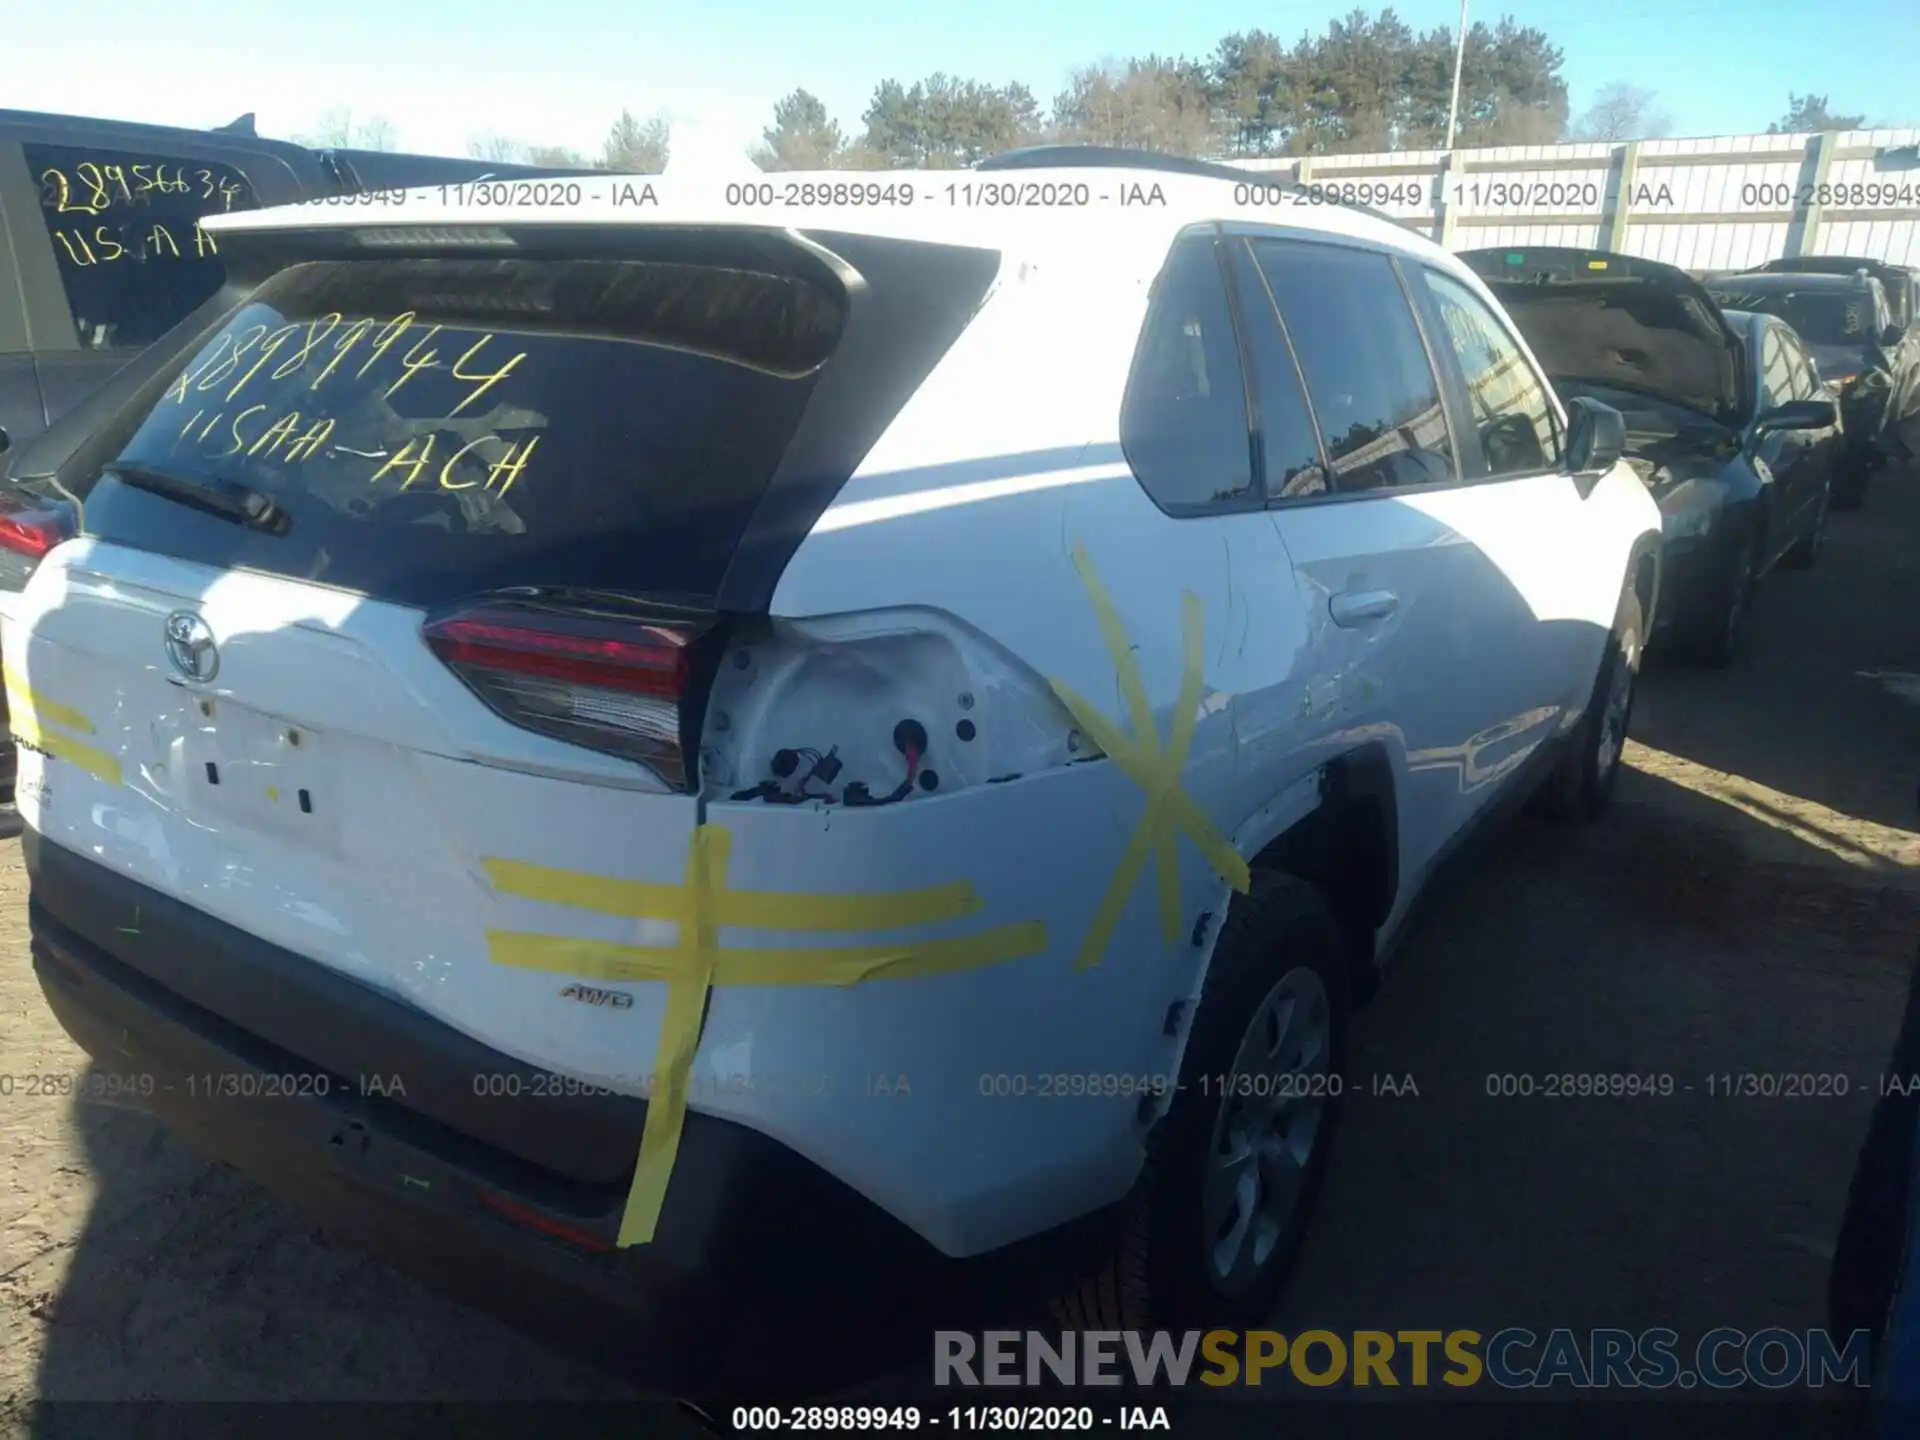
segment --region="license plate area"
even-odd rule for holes
[[[189,812],[212,822],[240,823],[254,829],[301,836],[312,842],[331,844],[335,830],[332,810],[335,788],[328,783],[327,739],[312,728],[214,697],[186,696],[178,723],[174,781]]]

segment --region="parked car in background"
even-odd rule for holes
[[[1842,463],[1834,485],[1834,502],[1837,508],[1853,508],[1863,503],[1871,473],[1905,453],[1898,436],[1913,408],[1920,379],[1920,338],[1894,322],[1893,311],[1881,282],[1868,274],[1759,272],[1717,277],[1705,285],[1722,307],[1768,314],[1784,319],[1802,339],[1822,376],[1838,393],[1846,439]]]
[[[1818,255],[1777,258],[1737,274],[1769,273],[1853,275],[1863,273],[1879,281],[1886,295],[1893,324],[1905,328],[1913,326],[1920,315],[1920,270],[1876,259],[1846,256]]]
[[[1841,444],[1832,392],[1816,376],[1807,351],[1789,326],[1771,317],[1724,312],[1701,285],[1675,266],[1617,254],[1565,248],[1466,251],[1461,258],[1485,280],[1533,348],[1563,400],[1589,396],[1623,412],[1627,455],[1661,507],[1664,538],[1663,595],[1657,637],[1716,667],[1732,660],[1753,586],[1777,563],[1804,569],[1816,561]]]
[[[552,175],[560,171],[468,159],[357,151],[320,151],[254,134],[250,116],[221,129],[200,131],[84,117],[0,110],[0,427],[17,446],[63,414],[118,368],[219,290],[225,273],[217,242],[198,223],[204,216],[404,187],[469,181],[484,175]]]
[[[655,210],[425,207],[403,228],[316,206],[211,221],[242,280],[90,401],[86,436],[34,460],[58,494],[85,495],[85,534],[48,552],[14,605],[15,700],[37,718],[19,781],[37,975],[60,1022],[107,1067],[157,1075],[151,1104],[182,1131],[464,1296],[560,1327],[643,1383],[701,1397],[827,1386],[972,1313],[955,1294],[1052,1280],[1099,1329],[1261,1324],[1299,1247],[1336,1131],[1348,1012],[1476,838],[1536,795],[1569,822],[1597,817],[1614,787],[1660,573],[1660,511],[1620,455],[1621,415],[1584,395],[1562,407],[1488,291],[1455,257],[1392,222],[1329,206],[1244,222],[1233,185],[1169,168],[1111,176],[1162,201],[1121,226],[1095,210],[840,208],[769,224],[707,199]],[[246,335],[282,335],[279,364],[236,374]],[[1029,172],[1049,191],[1087,182],[1064,168]]]
[[[1920,269],[1877,260],[1842,256],[1807,256],[1771,260],[1758,268],[1758,273],[1812,273],[1850,275],[1863,272],[1880,283],[1887,300],[1892,325],[1903,332],[1891,370],[1902,379],[1891,390],[1889,421],[1885,432],[1892,457],[1904,461],[1920,454]]]

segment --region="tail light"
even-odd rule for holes
[[[20,495],[0,495],[0,590],[17,592],[22,590],[41,560],[53,548],[73,535],[76,530],[71,513],[57,505],[38,505]]]
[[[676,788],[688,788],[691,779],[684,739],[694,682],[697,644],[714,625],[713,616],[608,603],[575,605],[548,600],[483,601],[429,621],[422,630],[427,645],[481,700],[510,723],[573,744],[635,760]]]

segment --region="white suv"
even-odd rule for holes
[[[84,531],[37,559],[5,635],[38,974],[63,1025],[184,1132],[468,1297],[572,1333],[651,1385],[684,1394],[827,1382],[963,1312],[1049,1280],[1075,1323],[1122,1327],[1258,1321],[1300,1244],[1338,1110],[1347,1018],[1459,842],[1545,782],[1561,813],[1595,815],[1613,780],[1657,583],[1660,513],[1620,452],[1619,415],[1584,401],[1568,417],[1482,282],[1442,250],[1371,214],[1313,205],[1263,210],[1244,183],[1180,173],[1069,169],[860,179],[870,205],[775,218],[670,195],[475,211],[418,194],[393,213],[278,209],[215,221],[230,288],[119,382],[40,483],[83,503]]]

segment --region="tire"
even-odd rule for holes
[[[1644,650],[1644,620],[1638,595],[1629,589],[1622,595],[1585,714],[1567,739],[1566,747],[1543,790],[1543,808],[1549,817],[1563,823],[1590,824],[1604,812],[1617,782]]]
[[[1832,500],[1831,485],[1820,493],[1811,522],[1794,545],[1782,558],[1783,568],[1802,571],[1813,569],[1816,564]]]
[[[1319,891],[1294,875],[1254,869],[1251,891],[1231,903],[1195,1015],[1172,1107],[1153,1131],[1134,1211],[1119,1252],[1081,1285],[1052,1302],[1056,1320],[1071,1329],[1203,1329],[1255,1327],[1268,1317],[1296,1259],[1322,1185],[1338,1119],[1350,1004],[1345,942],[1332,912]],[[1270,1158],[1292,1178],[1285,1215],[1260,1213],[1275,1188],[1257,1162],[1242,1165],[1235,1205],[1223,1214],[1217,1199],[1229,1190],[1224,1160],[1242,1126],[1271,1147]],[[1282,1034],[1281,1060],[1288,1059],[1287,1027],[1296,1016],[1320,1042],[1305,1071],[1249,1067],[1276,1029]],[[1324,1083],[1289,1086],[1286,1104],[1261,1104],[1274,1095],[1223,1096],[1222,1076],[1246,1075],[1251,1082],[1287,1073],[1324,1075]],[[1229,1243],[1208,1244],[1209,1222],[1220,1222],[1215,1234],[1263,1234],[1264,1244],[1239,1247],[1249,1262],[1242,1268],[1217,1262],[1237,1249]],[[1295,1133],[1277,1138],[1272,1128],[1281,1122]]]
[[[1740,635],[1756,583],[1756,574],[1761,545],[1760,532],[1756,529],[1748,535],[1718,611],[1690,648],[1691,658],[1701,666],[1711,669],[1725,669],[1735,660]]]

